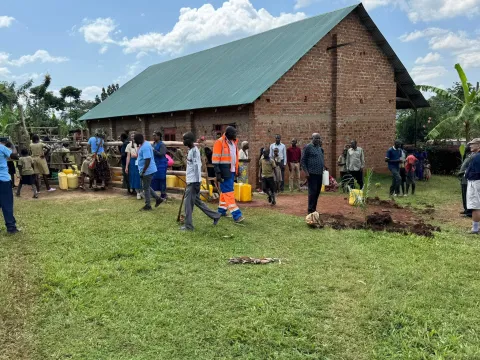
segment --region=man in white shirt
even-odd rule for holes
[[[195,205],[209,217],[214,220],[213,225],[217,225],[221,217],[221,214],[210,209],[200,198],[200,187],[202,179],[201,175],[202,163],[199,149],[194,144],[195,138],[193,133],[189,132],[183,135],[183,144],[189,148],[187,157],[186,178],[187,187],[185,193],[185,198],[184,202],[185,206],[185,219],[184,226],[179,229],[182,231],[193,231],[194,229],[192,216],[194,207]]]
[[[357,146],[357,141],[355,140],[351,142],[351,146],[347,153],[346,166],[347,170],[352,176],[359,185],[360,189],[363,189],[364,184],[363,175],[363,171],[365,167],[365,159],[364,152],[362,148]]]
[[[280,187],[280,191],[283,192],[284,190],[284,183],[285,167],[287,164],[287,159],[286,146],[282,143],[281,142],[281,136],[277,134],[275,138],[275,143],[271,144],[270,149],[270,158],[274,158],[274,150],[278,148],[278,157],[280,158],[281,162],[280,166],[281,170],[282,177]]]

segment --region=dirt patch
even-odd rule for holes
[[[427,224],[420,220],[416,222],[401,222],[393,220],[390,214],[383,214],[375,213],[368,216],[366,222],[356,220],[348,219],[341,215],[336,215],[332,216],[328,214],[321,214],[319,224],[318,226],[312,226],[317,228],[330,227],[336,230],[344,230],[349,229],[360,230],[360,229],[376,231],[386,231],[392,233],[398,233],[407,235],[411,234],[428,237],[434,237],[434,232],[439,232],[441,228]]]
[[[433,237],[435,231],[440,231],[440,229],[425,223],[420,216],[408,208],[404,208],[398,204],[391,200],[382,200],[375,198],[369,200],[368,215],[365,221],[365,213],[359,208],[348,205],[348,199],[340,195],[322,195],[319,199],[317,210],[320,214],[320,227],[329,227],[336,230],[355,229],[367,229],[375,231],[385,231],[394,233],[409,234],[415,234],[421,236]],[[294,215],[306,217],[307,196],[303,194],[298,195],[282,195],[277,198],[277,205],[273,207],[275,211],[279,211],[286,214]],[[267,208],[270,206],[264,198],[258,197],[251,203],[245,203],[240,205],[241,207],[254,208]],[[433,214],[434,208],[428,208],[428,214]]]

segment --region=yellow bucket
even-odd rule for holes
[[[174,175],[167,175],[166,182],[167,188],[175,188],[177,183],[177,177]]]
[[[59,188],[62,190],[68,190],[68,182],[67,175],[64,173],[62,172],[58,174]]]
[[[251,202],[252,200],[252,188],[250,184],[240,184],[240,202]]]
[[[73,174],[74,172],[74,170],[70,169],[64,169],[62,172],[67,175],[69,174]]]
[[[361,190],[353,189],[351,190],[350,191],[349,200],[349,204],[352,206],[357,206],[363,203],[363,191]]]
[[[186,188],[186,176],[178,176],[177,179],[177,187],[182,188]]]
[[[213,194],[213,186],[211,185],[210,184],[208,189],[209,191],[209,195],[212,196]],[[200,195],[201,200],[206,201],[208,200],[208,197],[205,195],[201,194],[201,197]],[[206,190],[206,185],[205,187],[202,183],[201,190]]]
[[[68,174],[67,177],[68,188],[71,189],[77,189],[79,185],[78,178],[79,177],[75,174]]]

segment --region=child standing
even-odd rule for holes
[[[274,161],[276,166],[274,169],[276,188],[276,193],[279,193],[281,189],[281,185],[283,180],[282,175],[281,169],[283,160],[280,158],[279,153],[279,149],[275,147],[274,152]]]
[[[20,197],[21,190],[23,185],[30,185],[34,194],[33,198],[38,198],[38,194],[37,189],[35,185],[34,165],[34,161],[32,157],[28,153],[27,149],[22,149],[21,156],[18,161],[17,166],[19,170],[20,178],[20,182],[16,193],[17,197]]]
[[[418,161],[418,159],[414,156],[412,151],[409,151],[405,164],[406,178],[406,191],[405,195],[407,195],[409,191],[410,185],[412,186],[412,195],[416,194],[415,193],[415,189],[416,185],[415,181],[416,165]]]
[[[270,153],[269,149],[265,149],[263,155],[263,156],[260,160],[259,164],[260,172],[260,176],[262,180],[263,187],[263,191],[268,195],[268,200],[272,206],[276,205],[275,194],[278,188],[275,179],[275,169],[278,169],[274,160],[270,158]]]
[[[184,226],[179,229],[182,231],[193,231],[194,229],[192,216],[194,208],[196,205],[202,212],[213,220],[213,225],[217,225],[221,217],[221,214],[210,209],[200,198],[200,190],[202,178],[201,174],[202,166],[200,151],[194,144],[195,140],[194,134],[191,131],[183,135],[183,143],[189,149],[186,161],[186,181],[187,185],[184,197],[185,211],[185,219]]]

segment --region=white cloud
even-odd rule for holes
[[[25,82],[31,79],[35,80],[44,74],[32,73],[23,73],[25,74],[16,75],[12,75],[10,78],[18,82]]]
[[[8,16],[0,16],[0,28],[8,27],[11,26],[11,25],[15,19],[15,18]]]
[[[141,68],[140,61],[136,61],[135,63],[127,65],[126,68],[127,71],[124,75],[120,76],[114,80],[112,81],[115,83],[123,84],[131,79],[139,73]]]
[[[48,51],[44,50],[38,50],[32,55],[25,55],[16,60],[10,60],[9,63],[14,66],[22,66],[29,63],[37,62],[48,63],[46,62],[55,63],[60,63],[68,61],[69,59],[65,57],[59,57],[51,56]]]
[[[264,9],[256,10],[249,0],[228,0],[220,7],[216,9],[210,4],[206,4],[198,8],[181,8],[179,19],[171,31],[165,34],[153,32],[140,35],[130,39],[124,38],[120,43],[124,48],[124,53],[142,52],[152,52],[175,54],[182,52],[189,45],[210,41],[219,42],[226,39],[230,40],[241,37],[251,35],[284,25],[288,23],[300,20],[307,16],[303,13],[282,13],[277,18]]]
[[[138,59],[142,59],[141,58],[146,56],[149,54],[146,52],[142,51],[140,52],[136,55],[137,60]]]
[[[448,30],[439,28],[426,28],[428,29],[421,30],[417,30],[413,32],[402,35],[399,39],[403,42],[408,42],[416,40],[423,38],[428,38],[445,34],[449,32]]]
[[[448,71],[442,66],[429,66],[421,65],[413,67],[410,73],[412,77],[416,84],[425,84],[437,78],[444,76]]]
[[[434,62],[438,62],[441,58],[441,55],[438,53],[429,52],[424,58],[420,57],[416,59],[415,64],[426,64]]]
[[[108,45],[105,45],[101,47],[99,51],[100,54],[104,54],[106,53],[108,49]]]
[[[98,18],[94,20],[84,19],[82,28],[80,26],[79,32],[83,33],[86,42],[89,43],[105,44],[116,43],[111,37],[112,32],[113,33],[117,26],[112,18]]]
[[[45,63],[49,62],[50,63],[59,63],[68,61],[69,59],[65,57],[59,57],[51,56],[48,51],[44,50],[37,50],[34,54],[30,55],[24,55],[17,59],[10,59],[10,54],[4,52],[0,52],[0,65],[7,65],[20,67],[30,63],[38,62]]]
[[[469,51],[458,54],[457,61],[461,64],[464,69],[473,68],[480,68],[480,51],[478,50],[476,51]]]
[[[316,2],[322,1],[320,0],[295,0],[295,4],[294,8],[297,9],[303,8],[307,7]]]
[[[429,41],[430,49],[437,50],[458,50],[479,47],[480,45],[480,41],[477,39],[470,39],[467,34],[467,33],[463,31],[456,32],[458,33],[450,32],[445,35],[432,37]]]
[[[82,89],[82,99],[87,100],[94,100],[95,96],[101,94],[102,88],[98,86],[89,86]]]
[[[8,68],[4,67],[0,67],[0,77],[8,77],[10,74],[10,72]]]
[[[370,10],[376,7],[389,5],[398,6],[404,11],[406,12],[410,20],[415,23],[421,21],[427,22],[434,21],[462,16],[473,17],[480,13],[480,0],[364,0],[365,7]]]

